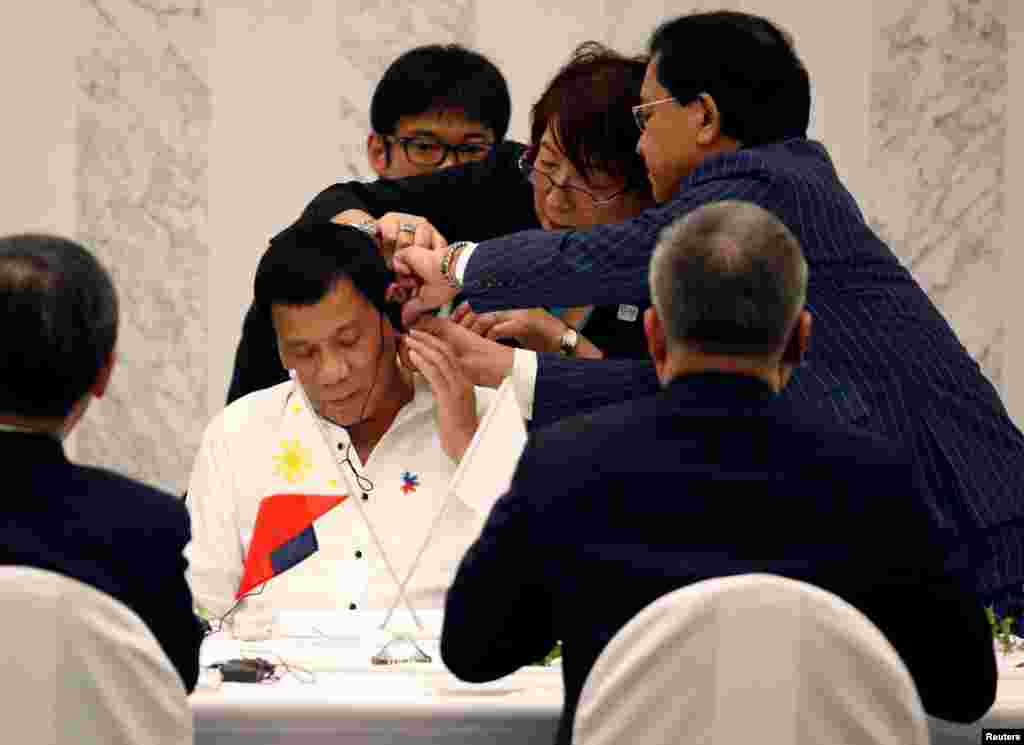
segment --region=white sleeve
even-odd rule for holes
[[[532,419],[532,411],[538,367],[538,360],[536,352],[516,347],[514,351],[514,360],[511,375],[516,398],[524,418],[528,420]]]
[[[485,391],[487,406],[477,406],[482,420],[451,481],[450,490],[481,519],[486,518],[499,497],[508,490],[520,456],[528,438],[513,379],[507,378],[497,390],[477,388],[478,402]],[[477,534],[482,524],[475,529]]]
[[[214,617],[222,616],[234,605],[236,592],[240,584],[243,570],[244,558],[235,512],[238,496],[230,466],[230,451],[222,425],[222,416],[218,416],[207,428],[192,471],[187,498],[187,506],[191,517],[192,539],[184,551],[188,561],[187,578],[197,606]]]
[[[517,401],[525,419],[531,419],[538,364],[537,353],[517,347],[514,352],[514,361],[511,373]],[[455,276],[459,284],[463,283],[467,264],[478,244],[473,243],[462,249],[455,267]]]
[[[469,260],[478,243],[472,243],[462,248],[455,266],[454,275],[460,286],[463,282],[466,269]]]

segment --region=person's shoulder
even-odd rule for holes
[[[495,146],[489,156],[497,163],[517,167],[520,159],[527,149],[527,145],[511,140],[504,140]]]
[[[555,465],[572,458],[596,460],[605,457],[609,450],[620,454],[624,450],[634,446],[641,432],[650,431],[646,424],[658,415],[659,393],[613,404],[563,419],[536,430],[531,435],[531,450],[534,458]]]
[[[788,432],[791,442],[799,441],[807,456],[819,462],[842,461],[853,464],[860,469],[888,469],[910,473],[912,469],[912,459],[910,451],[903,444],[856,425],[836,421],[833,415],[823,409],[794,406],[793,402],[778,398],[777,415],[779,419],[778,426]]]
[[[778,431],[782,447],[779,458],[789,458],[787,467],[791,475],[805,485],[814,484],[819,493],[828,495],[828,500],[819,504],[836,515],[845,515],[846,528],[884,524],[884,531],[889,535],[898,535],[902,546],[928,546],[937,540],[935,520],[920,472],[907,445],[855,425],[816,419],[789,420]]]
[[[595,499],[630,482],[634,482],[638,467],[645,472],[644,459],[651,444],[652,420],[657,418],[657,396],[651,396],[612,405],[566,418],[532,431],[519,461],[509,497],[529,506],[536,513],[548,516],[574,516],[593,508]]]
[[[102,515],[105,521],[114,521],[131,529],[159,528],[184,534],[188,533],[188,515],[182,499],[165,491],[130,477],[99,466],[75,465],[76,478],[88,483],[86,491],[92,500],[94,508]]]
[[[223,409],[210,423],[207,428],[208,436],[215,433],[230,436],[264,425],[271,425],[277,422],[294,392],[294,385],[290,380],[279,384],[252,392],[234,401]]]
[[[348,204],[352,197],[352,185],[361,182],[337,182],[319,191],[306,206],[298,219],[303,220],[329,220],[352,205]]]
[[[749,178],[777,184],[814,178],[823,173],[835,173],[827,151],[820,143],[803,138],[795,138],[784,141],[746,147],[712,156],[700,164],[693,172],[689,180],[692,185],[724,179]]]

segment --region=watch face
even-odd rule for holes
[[[630,322],[636,321],[639,315],[639,308],[633,305],[623,304],[618,306],[617,317],[620,320]]]
[[[565,331],[561,339],[560,346],[560,352],[566,356],[573,356],[575,351],[578,340],[578,335],[576,331],[570,328]]]

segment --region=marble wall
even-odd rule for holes
[[[72,442],[76,457],[182,491],[204,426],[223,402],[243,313],[251,297],[252,272],[269,236],[290,222],[317,191],[336,181],[370,176],[364,152],[370,94],[385,66],[405,49],[423,43],[457,41],[484,51],[507,73],[513,98],[511,137],[525,138],[531,101],[576,44],[596,38],[627,52],[641,52],[648,33],[665,17],[693,10],[728,8],[767,14],[791,32],[816,84],[812,135],[824,141],[869,217],[923,283],[1004,395],[1023,390],[1023,327],[1006,306],[1014,215],[1008,214],[1011,80],[1024,81],[1024,60],[1011,56],[1009,0],[875,0],[869,3],[807,3],[803,0],[642,0],[628,5],[616,0],[434,0],[404,5],[371,0],[49,0],[0,8],[0,95],[7,102],[0,177],[9,204],[0,214],[0,232],[41,228],[73,235],[89,245],[112,270],[123,300],[119,363],[109,395],[93,407]]]
[[[1003,362],[1007,329],[1003,293],[990,290],[999,287],[1004,245],[1005,179],[1008,85],[1008,0],[958,0],[949,3],[930,0],[875,0],[873,23],[874,52],[871,79],[870,173],[872,182],[863,201],[868,217],[912,271],[957,330],[963,343],[998,387],[1006,390]]]
[[[996,297],[1001,298],[1003,326],[1003,397],[1010,412],[1020,426],[1024,421],[1024,324],[1017,319],[1024,318],[1024,302],[1021,298],[1020,278],[1024,276],[1024,253],[1015,248],[1024,229],[1024,211],[1015,208],[1024,194],[1024,142],[1017,137],[1007,137],[1003,162],[1005,206],[1002,235],[999,240],[1002,247],[1001,275],[1003,284],[991,288]],[[1024,3],[1014,2],[1009,4],[1007,23],[1008,53],[1007,131],[1024,121],[1024,86],[1019,84],[1024,77]]]
[[[206,331],[208,246],[201,236],[207,210],[206,178],[212,94],[205,81],[211,30],[208,14],[199,0],[148,3],[142,0],[87,0],[78,31],[76,121],[77,166],[75,170],[76,238],[94,250],[113,275],[122,307],[118,346],[118,365],[106,398],[91,410],[77,432],[76,453],[79,460],[129,469],[135,475],[178,489],[189,470],[208,410],[206,398],[207,335]]]

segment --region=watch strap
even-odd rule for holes
[[[371,238],[376,240],[377,234],[377,224],[375,220],[365,220],[357,223],[349,223],[347,224],[363,232]]]
[[[458,255],[462,248],[471,245],[471,241],[459,241],[449,245],[441,261],[441,272],[451,287],[460,290],[462,289],[462,284],[458,279],[455,272]]]

